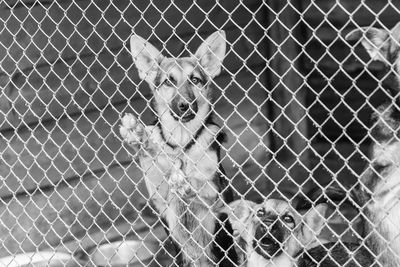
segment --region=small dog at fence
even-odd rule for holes
[[[274,199],[269,199],[260,205],[250,201],[236,200],[219,211],[227,213],[233,228],[240,264],[249,267],[271,267],[275,266],[284,267],[343,267],[376,266],[369,250],[357,244],[351,244],[339,242],[329,242],[318,240],[318,236],[326,221],[324,217],[328,207],[325,203],[318,204],[302,215],[297,211],[286,201]]]
[[[220,216],[213,212],[214,208],[233,200],[233,195],[220,164],[220,146],[225,136],[221,129],[212,119],[212,79],[221,72],[222,63],[226,51],[225,32],[219,31],[209,36],[192,57],[172,58],[165,57],[151,44],[136,34],[130,38],[131,52],[140,77],[148,83],[153,93],[151,106],[157,117],[157,121],[153,125],[145,126],[131,114],[126,114],[122,119],[120,133],[126,143],[134,148],[144,175],[147,188],[152,204],[163,219],[178,251],[178,266],[231,266],[236,260],[231,233],[232,229],[226,216]]]
[[[371,134],[374,143],[371,150],[371,162],[361,177],[358,190],[354,194],[356,199],[367,219],[365,223],[365,232],[367,236],[365,243],[377,257],[377,261],[383,266],[400,266],[400,160],[400,147],[399,136],[400,124],[400,103],[399,99],[400,85],[400,22],[393,29],[389,30],[367,27],[354,30],[346,36],[347,40],[360,42],[373,60],[378,60],[385,63],[395,75],[396,86],[392,93],[394,99],[393,103],[385,104],[377,108],[373,115],[373,123]]]
[[[229,204],[229,206],[221,208],[220,212],[227,213],[233,228],[237,252],[240,264],[250,267],[272,267],[274,266],[287,267],[297,266],[299,258],[304,250],[318,244],[316,237],[324,225],[325,220],[324,215],[327,208],[327,204],[321,204],[311,209],[303,216],[298,213],[289,203],[283,200],[273,199],[268,199],[263,203],[259,204],[246,200],[237,200]]]

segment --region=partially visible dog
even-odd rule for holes
[[[321,204],[308,211],[304,216],[300,215],[289,203],[283,200],[273,199],[269,199],[261,204],[257,204],[251,201],[243,200],[237,200],[233,202],[227,207],[222,208],[221,211],[227,213],[233,228],[240,264],[250,267],[270,267],[274,266],[285,267],[297,266],[296,265],[303,251],[318,244],[317,236],[322,229],[325,221],[324,216],[327,208],[327,204]]]
[[[302,215],[297,211],[286,201],[274,199],[270,199],[259,205],[250,201],[237,200],[219,211],[227,213],[233,227],[237,252],[240,264],[249,267],[271,267],[275,266],[284,267],[343,267],[376,266],[371,253],[363,245],[338,242],[327,243],[319,240],[318,236],[326,221],[324,217],[328,207],[325,203],[318,204]]]
[[[400,266],[400,176],[400,144],[399,140],[400,120],[400,103],[399,99],[400,85],[400,23],[390,30],[367,27],[354,30],[346,36],[347,40],[360,42],[369,54],[372,59],[384,62],[394,74],[397,84],[392,92],[394,101],[381,106],[373,113],[373,124],[371,132],[373,143],[369,167],[365,170],[360,179],[360,189],[354,194],[367,219],[365,224],[366,244],[375,254],[382,266]]]
[[[130,42],[131,52],[140,77],[148,83],[153,93],[151,106],[157,117],[156,123],[147,127],[131,114],[126,114],[122,119],[120,133],[124,140],[136,150],[152,204],[166,222],[169,231],[180,254],[178,262],[179,266],[231,266],[236,260],[230,226],[226,217],[213,213],[214,208],[233,200],[233,195],[220,163],[220,148],[225,136],[221,129],[212,119],[212,81],[221,71],[222,62],[226,51],[225,32],[219,31],[207,38],[192,57],[173,58],[164,57],[155,47],[139,36],[132,36]]]

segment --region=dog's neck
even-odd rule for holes
[[[195,118],[188,122],[184,123],[176,119],[169,113],[165,112],[158,117],[159,121],[159,125],[161,129],[161,132],[166,143],[175,148],[184,148],[191,142],[195,141],[196,138],[203,129],[207,128],[208,118],[211,116],[208,108],[207,110],[199,111]]]
[[[241,241],[246,248],[242,247],[242,251],[246,251],[246,267],[273,267],[277,266],[282,267],[296,267],[296,261],[297,256],[292,257],[292,255],[297,255],[296,251],[287,247],[281,247],[281,251],[273,251],[269,252],[269,256],[259,251],[252,245],[253,241],[252,237],[254,235],[253,233],[249,239],[249,236],[245,242]],[[291,236],[286,236],[285,240],[290,237]],[[245,240],[243,237],[238,240]],[[282,239],[281,242],[285,242]]]
[[[267,259],[257,253],[252,249],[251,248],[252,251],[247,252],[248,257],[247,262],[247,267],[277,267],[275,266],[284,267],[294,267],[295,265],[295,261],[291,259],[291,257],[284,252],[283,252],[279,255],[270,259]]]

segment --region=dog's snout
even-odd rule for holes
[[[187,111],[189,108],[189,103],[181,101],[182,102],[178,103],[178,107],[179,111],[183,113]]]
[[[187,99],[179,95],[178,95],[172,100],[171,105],[172,115],[176,118],[184,122],[186,122],[192,120],[195,116],[198,110],[197,102],[196,99],[192,99],[192,98]]]

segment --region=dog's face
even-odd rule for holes
[[[393,69],[396,75],[397,84],[400,85],[400,23],[399,23],[390,30],[374,28],[375,27],[363,27],[360,29],[356,29],[347,34],[345,38],[350,41],[359,41],[363,46],[366,50],[370,56],[372,60],[376,60],[381,61]]]
[[[249,266],[254,264],[251,259],[258,259],[257,262],[264,261],[264,263],[290,262],[292,257],[294,257],[303,250],[314,245],[316,240],[316,235],[318,235],[324,224],[324,217],[327,207],[325,204],[320,204],[309,211],[304,216],[300,214],[286,201],[274,199],[270,199],[259,205],[250,201],[238,200],[231,203],[228,208],[223,209],[228,213],[229,219],[233,227],[235,239],[245,254]],[[282,258],[289,259],[286,261]]]
[[[152,89],[154,97],[152,103],[154,109],[160,118],[171,119],[185,123],[189,122],[197,116],[204,118],[209,114],[211,102],[210,81],[221,72],[221,68],[226,49],[225,34],[222,30],[213,34],[207,38],[192,57],[176,58],[178,59],[164,57],[159,50],[142,38],[136,35],[132,36],[130,40],[131,51],[135,64],[138,69],[140,78],[147,81]]]

